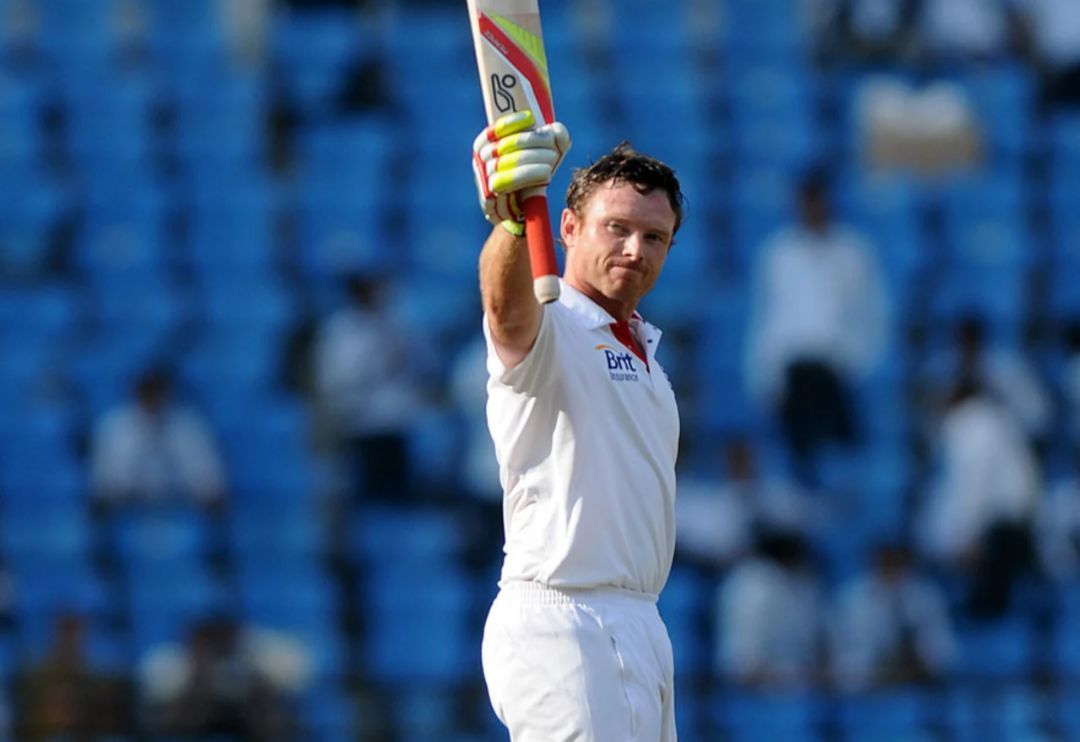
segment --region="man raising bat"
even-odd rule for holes
[[[674,546],[675,463],[680,422],[672,388],[655,355],[661,333],[636,313],[637,303],[657,281],[681,220],[683,200],[673,169],[622,144],[573,176],[559,226],[566,266],[556,302],[541,304],[535,297],[521,204],[534,190],[546,186],[570,145],[566,128],[556,122],[536,127],[531,111],[524,110],[496,120],[475,141],[473,162],[484,213],[495,225],[481,252],[480,273],[489,374],[487,412],[504,490],[505,557],[498,592],[484,630],[483,667],[493,707],[515,742],[563,740],[666,742],[676,740],[672,648],[655,603],[671,568]]]

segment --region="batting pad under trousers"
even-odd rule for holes
[[[483,667],[492,707],[509,730],[511,742],[676,742],[672,645],[652,597],[618,590],[567,590],[550,588],[536,583],[521,582],[505,584],[492,605],[485,625],[482,651]]]

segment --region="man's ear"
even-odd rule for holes
[[[572,209],[568,208],[564,208],[561,215],[560,224],[560,237],[565,249],[569,250],[573,247],[577,237],[580,226],[580,222]]]

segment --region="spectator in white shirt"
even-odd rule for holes
[[[908,549],[899,544],[883,546],[877,549],[871,569],[842,587],[837,596],[830,627],[832,671],[837,686],[846,691],[859,691],[892,684],[911,684],[942,678],[951,668],[956,656],[956,644],[944,595],[939,587],[913,570]]]
[[[677,550],[680,558],[718,572],[749,554],[759,532],[786,531],[809,536],[820,518],[819,508],[800,488],[780,477],[768,475],[760,471],[753,445],[744,437],[735,437],[724,444],[716,457],[719,471],[709,475],[679,475],[676,504]]]
[[[971,591],[968,608],[974,615],[997,615],[1008,609],[1012,582],[1032,565],[1031,523],[1039,490],[1039,469],[1020,426],[1002,405],[983,391],[976,380],[970,378],[959,381],[942,422],[939,457],[941,462],[940,478],[923,507],[918,534],[921,547],[930,558],[971,579]]]
[[[768,689],[792,689],[808,687],[822,678],[822,596],[819,584],[803,541],[791,534],[764,534],[759,536],[756,555],[735,566],[721,586],[718,602],[717,624],[719,635],[716,660],[720,674],[738,685]]]
[[[747,357],[748,388],[763,403],[778,414],[800,478],[812,484],[815,480],[813,466],[815,453],[824,443],[851,445],[858,442],[858,423],[852,400],[853,388],[879,362],[887,337],[887,299],[877,263],[865,238],[853,229],[833,222],[826,177],[816,170],[804,177],[799,190],[799,223],[781,230],[765,244],[752,295],[752,316]]]
[[[91,445],[91,478],[94,495],[107,505],[129,504],[164,505],[191,500],[206,506],[220,502],[225,490],[223,467],[211,430],[199,413],[173,401],[169,376],[161,369],[151,369],[140,375],[135,384],[132,400],[104,414],[93,431]]]
[[[412,347],[422,345],[414,334],[406,331],[391,314],[385,299],[387,286],[375,278],[353,274],[346,281],[348,303],[329,317],[318,331],[314,352],[314,374],[319,403],[329,421],[340,452],[344,454],[352,474],[352,484],[360,495],[375,497],[396,497],[408,495],[410,491],[408,437],[411,422],[422,408],[420,348],[413,352]]]
[[[1048,433],[1052,419],[1052,410],[1048,392],[1030,364],[1017,352],[1006,347],[987,347],[985,323],[977,315],[961,318],[955,328],[953,347],[930,358],[921,374],[922,395],[930,401],[932,406],[940,408],[941,400],[934,399],[947,384],[947,380],[968,377],[975,379],[986,392],[1002,403],[1033,441],[1041,439]]]

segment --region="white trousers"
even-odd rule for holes
[[[492,705],[500,720],[508,727],[512,742],[672,742],[676,741],[672,648],[664,625],[652,598],[614,590],[557,590],[534,583],[511,583],[503,587],[492,606],[485,625],[482,653],[484,673]]]

